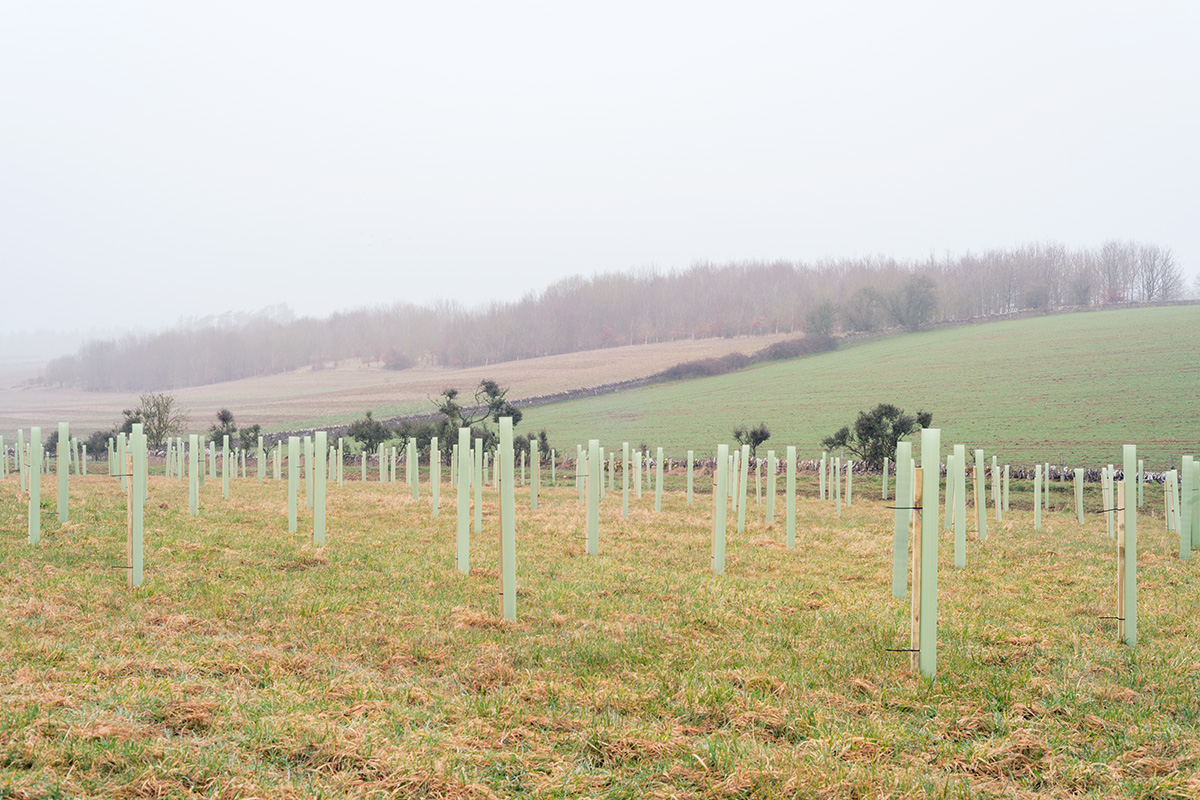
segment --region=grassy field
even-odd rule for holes
[[[349,423],[371,409],[377,418],[434,411],[432,400],[448,385],[469,393],[483,379],[495,379],[510,390],[510,399],[537,396],[647,376],[683,361],[723,356],[733,352],[752,352],[787,336],[773,335],[724,339],[687,340],[610,348],[461,369],[421,367],[398,371],[385,369],[377,362],[348,361],[284,373],[170,391],[190,416],[190,432],[207,431],[220,407],[232,409],[238,426],[261,424],[269,432]],[[17,429],[40,425],[46,430],[62,421],[70,422],[73,434],[111,428],[123,419],[121,410],[138,406],[136,392],[97,392],[36,386],[25,383],[37,373],[24,366],[0,368],[0,432],[11,442]]]
[[[71,524],[60,528],[53,510],[54,480],[46,479],[43,542],[30,548],[14,477],[0,482],[0,797],[278,797],[529,798],[1200,797],[1200,614],[1200,567],[1178,560],[1161,518],[1161,493],[1150,486],[1139,523],[1140,643],[1136,653],[1115,642],[1114,611],[1114,550],[1097,515],[1080,527],[1059,493],[1040,533],[1033,531],[1027,486],[1016,484],[1012,509],[983,542],[970,541],[967,570],[956,572],[948,538],[941,541],[939,677],[915,678],[901,649],[908,646],[908,603],[890,597],[891,515],[872,480],[856,479],[855,505],[838,516],[804,476],[795,550],[784,548],[782,516],[769,526],[751,494],[748,530],[730,529],[727,574],[710,572],[711,508],[669,492],[659,515],[647,493],[622,521],[619,491],[604,499],[599,557],[583,555],[584,516],[573,488],[545,490],[537,514],[518,501],[518,623],[499,621],[496,507],[488,492],[484,534],[472,537],[472,575],[455,572],[453,493],[444,486],[441,518],[431,521],[426,489],[414,504],[402,487],[354,482],[329,488],[329,544],[314,550],[306,513],[296,534],[286,532],[285,484],[235,480],[230,501],[221,500],[219,480],[205,484],[200,518],[188,518],[184,483],[152,478],[146,510],[146,585],[130,592],[123,579],[125,508],[114,479],[92,476],[73,484]]]
[[[618,448],[621,441],[662,447],[681,458],[689,448],[710,456],[737,424],[766,422],[773,433],[769,446],[797,445],[802,457],[819,456],[820,440],[881,401],[932,411],[944,443],[966,443],[1014,464],[1050,463],[1094,467],[1120,460],[1120,444],[1136,443],[1149,468],[1166,469],[1172,456],[1200,451],[1200,350],[1193,341],[1200,326],[1200,305],[1070,314],[991,323],[891,337],[789,362],[760,366],[734,374],[655,386],[528,410],[522,430],[548,428],[553,442],[573,453],[574,445],[593,437]]]

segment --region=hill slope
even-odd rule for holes
[[[965,443],[1016,464],[1047,460],[1068,465],[1119,462],[1121,443],[1136,443],[1149,466],[1165,467],[1171,457],[1200,450],[1200,354],[1195,331],[1200,330],[1200,305],[1081,313],[991,323],[891,337],[793,361],[761,366],[734,374],[674,383],[529,409],[522,427],[548,429],[556,447],[573,450],[575,443],[599,437],[605,446],[620,446],[621,441],[663,447],[680,457],[690,448],[707,455],[740,423],[767,422],[773,434],[768,446],[795,444],[807,457],[820,450],[819,440],[878,402],[893,402],[911,411],[921,407],[932,411],[944,443]]]
[[[367,409],[382,417],[432,412],[431,400],[449,385],[467,391],[484,379],[494,379],[510,389],[510,400],[543,395],[648,376],[684,361],[719,357],[736,352],[751,352],[788,337],[784,335],[686,340],[594,350],[459,369],[426,367],[395,371],[353,360],[320,371],[309,367],[295,371],[171,391],[190,416],[190,432],[207,431],[218,408],[231,408],[239,425],[261,424],[269,431],[338,424],[361,417]],[[93,392],[71,388],[34,386],[23,382],[31,377],[29,369],[0,370],[0,430],[11,442],[17,428],[41,425],[46,436],[59,420],[71,423],[73,435],[110,428],[122,419],[121,410],[137,406],[138,398],[134,392]]]

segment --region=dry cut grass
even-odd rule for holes
[[[850,798],[877,797],[1195,797],[1200,795],[1198,566],[1177,560],[1157,512],[1145,510],[1140,531],[1140,643],[1136,652],[1116,643],[1113,614],[1114,551],[1098,521],[1078,526],[1069,510],[1051,512],[1037,533],[1026,510],[1013,510],[982,543],[971,538],[967,570],[955,571],[949,540],[941,541],[939,677],[931,682],[911,674],[906,653],[908,604],[890,597],[891,522],[875,487],[858,480],[855,505],[839,515],[804,482],[795,550],[784,547],[782,519],[769,526],[752,498],[747,531],[730,530],[727,574],[711,574],[709,497],[690,508],[672,491],[657,515],[648,493],[621,519],[619,490],[603,500],[600,556],[584,555],[584,516],[572,487],[546,490],[536,514],[520,499],[517,623],[499,620],[496,506],[487,493],[484,533],[472,537],[472,575],[454,570],[454,493],[444,486],[440,518],[398,486],[354,483],[329,489],[329,545],[313,549],[303,513],[300,533],[287,534],[284,485],[237,480],[229,502],[212,481],[204,488],[201,517],[188,518],[184,485],[155,477],[147,509],[146,586],[130,592],[123,581],[123,500],[109,478],[91,477],[73,485],[71,524],[60,528],[49,511],[40,547],[24,543],[24,517],[12,478],[0,485],[0,797]]]

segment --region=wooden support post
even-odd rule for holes
[[[459,428],[457,452],[458,452],[456,489],[457,493],[457,568],[460,573],[466,575],[470,573],[470,511],[471,469],[470,430],[466,428]]]
[[[592,555],[598,555],[599,529],[599,484],[601,479],[599,457],[599,440],[591,439],[588,443],[587,506],[587,554]]]
[[[913,526],[912,531],[912,586],[910,632],[911,668],[917,672],[920,666],[921,624],[921,593],[922,562],[921,551],[923,542],[922,519],[922,500],[923,468],[915,468],[914,499],[912,509]]]
[[[791,548],[795,546],[796,530],[796,479],[797,463],[795,446],[786,446],[786,499],[785,503],[786,523],[785,531],[787,547]]]
[[[725,571],[725,551],[727,498],[726,498],[728,466],[728,445],[720,444],[717,451],[716,466],[716,480],[713,503],[714,519],[712,554],[712,568],[714,573],[720,575]]]
[[[511,623],[517,621],[516,602],[516,590],[515,503],[513,421],[512,417],[503,417],[499,420],[500,438],[498,473],[500,482],[501,537],[500,548],[501,560],[502,596],[501,609],[503,618]]]

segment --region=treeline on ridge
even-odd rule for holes
[[[568,278],[518,300],[471,308],[445,301],[425,306],[403,303],[338,312],[324,319],[294,318],[286,308],[191,322],[162,332],[86,342],[75,354],[52,360],[42,377],[46,383],[100,390],[164,390],[360,359],[399,369],[421,364],[461,367],[623,345],[686,339],[803,331],[817,337],[891,326],[914,329],[930,323],[957,321],[1033,310],[1171,300],[1183,294],[1184,277],[1170,250],[1159,245],[1113,241],[1096,248],[1071,248],[1052,242],[910,261],[879,257],[798,262],[706,264],[665,272],[642,270]]]

